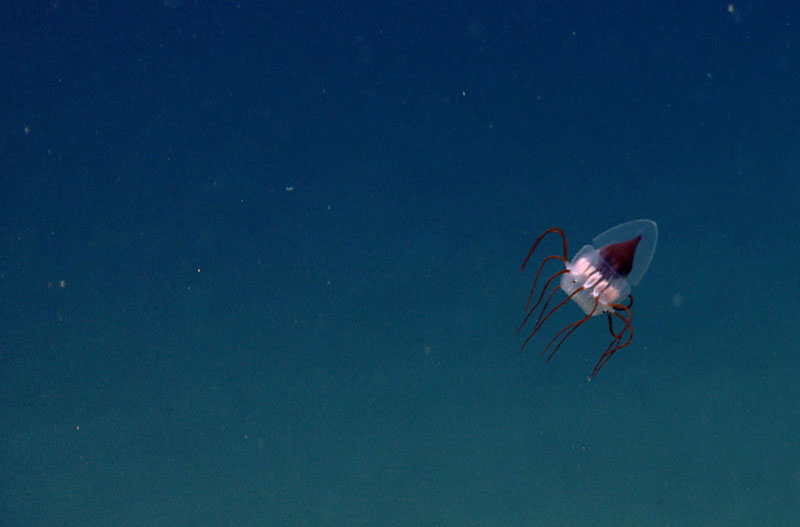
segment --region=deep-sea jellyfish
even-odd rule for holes
[[[516,333],[521,332],[528,324],[538,307],[542,305],[530,331],[521,346],[521,351],[554,312],[572,300],[580,306],[585,315],[562,329],[552,338],[542,352],[548,362],[574,331],[592,317],[606,314],[612,339],[589,376],[591,381],[614,353],[630,344],[633,337],[633,327],[631,323],[631,309],[633,302],[630,288],[640,282],[652,259],[657,241],[657,224],[650,220],[636,220],[616,226],[595,237],[590,245],[585,245],[569,261],[566,237],[560,228],[554,227],[547,230],[538,237],[523,261],[520,272],[524,269],[544,237],[551,233],[560,235],[562,243],[562,253],[547,256],[541,261],[528,298],[525,318]],[[538,280],[548,261],[560,261],[565,268],[554,273],[545,283],[535,303],[531,304],[536,293]],[[548,310],[557,289],[563,290],[567,297]],[[615,319],[623,325],[617,332],[614,327]],[[559,277],[559,283],[550,288],[552,282]]]

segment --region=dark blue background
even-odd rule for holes
[[[277,2],[222,5],[184,0],[112,3],[56,1],[6,3],[0,10],[0,523],[11,526],[164,525],[790,525],[800,514],[800,377],[797,242],[800,237],[800,12],[790,3],[509,2],[500,4]],[[660,243],[647,276],[634,292],[634,340],[589,383],[585,380],[610,339],[603,319],[580,328],[548,365],[538,355],[550,336],[581,315],[573,304],[558,312],[521,355],[516,330],[533,275],[516,273],[535,236],[552,225],[565,229],[572,253],[608,227],[636,218],[653,218],[660,226]]]

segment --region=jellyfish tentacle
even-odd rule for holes
[[[557,233],[562,238],[563,259],[566,260],[568,252],[567,249],[567,243],[566,238],[564,232],[560,228],[556,227],[552,227],[541,234],[535,241],[533,245],[526,256],[521,266],[520,271],[521,273],[523,271],[528,261],[531,257],[539,244],[546,235],[550,233]]]
[[[539,305],[544,297],[551,282],[557,277],[569,271],[565,269],[556,273],[548,279],[537,301],[528,311],[522,323],[519,327],[516,332],[517,334],[524,327],[530,317]],[[551,293],[551,297],[558,288],[557,286]],[[537,321],[537,325],[540,318],[541,318],[541,314]]]
[[[564,328],[554,336],[542,352],[541,355],[544,356],[547,351],[557,339],[561,338],[557,345],[547,357],[546,362],[548,362],[572,333],[576,330],[584,323],[593,317],[598,307],[598,300],[595,296],[593,309],[581,319],[572,323]],[[560,336],[564,333],[563,337]]]
[[[560,286],[554,286],[549,297],[542,310],[535,326],[535,331],[541,328],[548,318],[558,309],[569,302],[575,296],[585,289],[582,286],[570,294],[544,315],[547,307],[555,292],[560,289]]]
[[[571,300],[573,296],[580,292],[583,288],[580,288],[574,292],[550,310],[544,318],[541,317],[549,303],[550,299],[559,288],[557,285],[553,289],[548,300],[545,304],[539,318],[533,330],[524,341],[520,349],[521,352],[525,346],[538,331],[549,317],[557,310]]]
[[[614,309],[613,314],[623,322],[624,326],[619,333],[614,333],[612,328],[611,334],[614,337],[597,363],[589,377],[589,380],[593,379],[599,371],[608,361],[614,353],[630,344],[633,338],[633,328],[631,323],[632,315],[629,307],[621,304],[609,304]],[[623,343],[622,340],[626,332],[628,333],[627,338]],[[629,305],[632,305],[632,296],[629,295],[630,300]],[[613,313],[609,313],[610,318]]]
[[[610,311],[605,314],[607,315],[609,331],[613,337],[617,338],[620,336],[614,331],[613,326],[613,317]]]
[[[562,262],[566,265],[568,263],[566,259],[558,255],[551,255],[544,259],[540,265],[535,277],[525,308],[527,310],[535,293],[538,280],[543,269],[546,263],[551,260],[556,259]],[[544,292],[547,288],[549,283],[554,277],[564,273],[566,269],[557,273],[550,278],[542,291],[542,295],[540,295],[539,300],[540,302]]]
[[[606,313],[608,318],[609,328],[611,335],[617,338],[621,338],[622,333],[624,332],[625,328],[618,334],[614,331],[613,326],[613,316],[622,317],[616,310],[611,310]],[[627,311],[630,313],[630,308],[632,307],[633,299],[632,295],[628,295],[629,302],[627,306],[622,307],[627,307]],[[630,322],[630,320],[627,321]]]

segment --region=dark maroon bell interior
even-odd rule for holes
[[[635,253],[638,245],[642,237],[641,234],[632,239],[624,242],[608,245],[600,249],[600,254],[603,261],[615,269],[620,276],[627,277],[632,269]]]

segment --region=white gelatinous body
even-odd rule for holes
[[[657,226],[652,220],[635,220],[610,229],[594,238],[593,245],[585,245],[565,267],[569,272],[562,275],[560,283],[561,289],[574,300],[587,315],[596,316],[613,310],[612,304],[617,304],[624,300],[631,291],[631,287],[641,280],[649,265],[655,250],[657,239]],[[603,260],[602,249],[607,246],[632,240],[641,236],[635,251],[633,265],[626,277],[622,276],[610,262]]]

